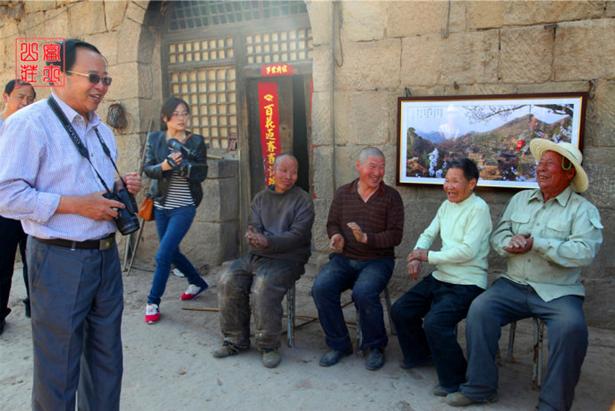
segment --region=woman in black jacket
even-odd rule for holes
[[[187,290],[179,297],[183,300],[191,300],[208,288],[208,284],[203,280],[197,270],[179,250],[179,244],[189,230],[203,196],[201,184],[207,175],[206,148],[203,137],[187,130],[190,113],[188,104],[182,99],[171,97],[163,105],[161,111],[161,122],[163,130],[148,134],[144,172],[151,180],[150,195],[154,201],[154,214],[160,243],[156,256],[156,268],[145,311],[145,320],[149,325],[160,320],[159,305],[166,286],[172,263],[184,274],[189,283]]]

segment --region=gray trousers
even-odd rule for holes
[[[234,261],[229,270],[223,273],[218,284],[218,298],[220,310],[221,331],[226,340],[241,348],[248,348],[250,344],[250,302],[255,321],[255,345],[259,350],[280,348],[281,323],[283,312],[281,303],[286,293],[304,271],[304,265],[300,263],[258,256],[249,253]]]
[[[120,393],[123,368],[121,333],[121,319],[123,308],[123,289],[119,256],[115,245],[107,250],[77,250],[45,244],[29,236],[27,248],[27,257],[30,270],[31,312],[34,359],[32,405],[34,411],[75,411],[76,391],[79,410],[89,410],[112,411],[119,410]]]
[[[474,300],[468,313],[466,330],[468,355],[467,382],[460,387],[460,391],[468,397],[475,400],[484,400],[497,391],[498,385],[498,374],[495,359],[502,326],[514,321],[533,316],[539,317],[546,322],[549,349],[548,358],[548,368],[545,380],[541,388],[538,407],[538,411],[565,411],[571,408],[574,396],[574,390],[579,378],[588,343],[588,332],[582,308],[583,297],[572,295],[564,296],[545,303],[530,286],[520,285],[501,277],[489,288]]]

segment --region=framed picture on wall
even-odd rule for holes
[[[398,98],[398,137],[397,184],[443,184],[448,162],[455,158],[467,157],[475,161],[480,171],[479,186],[513,188],[535,188],[535,161],[529,149],[530,140],[537,138],[546,138],[555,142],[567,141],[582,149],[584,121],[587,99],[587,93],[552,93],[548,94],[428,97]]]

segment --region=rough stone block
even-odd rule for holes
[[[593,146],[615,146],[615,81],[599,80],[595,85],[593,98],[589,100],[585,128],[585,142]]]
[[[137,134],[127,134],[117,135],[116,133],[116,142],[118,150],[118,167],[121,172],[138,171],[138,165],[140,162],[141,154],[140,150],[141,146],[140,136]]]
[[[26,16],[18,22],[18,26],[19,34],[22,34],[27,37],[33,37],[37,36],[37,31],[44,27],[45,23],[46,16],[44,11],[37,11]]]
[[[607,1],[607,3],[605,13],[605,17],[615,17],[615,2],[611,1]]]
[[[450,85],[444,86],[444,95],[480,95],[503,94],[510,94],[517,93],[517,87],[513,84],[491,83],[476,83],[472,84],[468,84]]]
[[[382,2],[359,2],[345,1],[341,5],[343,16],[343,21],[342,30],[345,38],[351,41],[362,41],[379,40],[383,39],[386,25],[386,16],[385,9],[388,3]]]
[[[527,25],[597,18],[602,16],[605,2],[599,1],[546,1],[482,2],[467,2],[467,23],[469,29],[479,29],[492,28],[513,25]]]
[[[448,33],[456,32],[465,30],[465,2],[423,1],[414,1],[410,2],[400,1],[386,3],[386,15],[387,13],[386,33],[387,37],[407,37],[430,33],[435,33],[442,34],[446,31],[449,10],[448,9],[450,3],[450,21],[448,27]]]
[[[554,82],[550,81],[539,84],[522,84],[516,86],[516,92],[521,93],[541,93],[564,92],[585,92],[590,90],[590,83],[587,81],[570,81]]]
[[[454,82],[459,84],[468,83],[493,83],[497,81],[498,39],[498,33],[495,29],[486,31],[462,33],[452,33],[449,38],[443,39],[438,35],[427,35],[419,37],[404,38],[402,45],[401,83],[405,85],[421,85],[450,84]]]
[[[145,17],[146,9],[132,1],[128,3],[126,11],[126,18],[130,19],[142,25]]]
[[[615,77],[615,66],[612,61],[612,57],[615,53],[615,20],[611,19],[598,19],[600,20],[583,21],[559,24],[556,34],[554,54],[554,71],[556,80],[574,80],[604,78],[610,78]]]
[[[200,221],[217,223],[239,219],[239,200],[238,196],[239,190],[237,178],[222,178],[220,179],[206,179],[202,185],[203,191],[203,197],[202,206],[199,207],[199,212],[196,218]]]
[[[600,209],[601,213],[606,213],[610,215],[615,207],[615,180],[613,176],[615,172],[615,164],[613,160],[615,157],[615,148],[609,147],[586,147],[583,151],[583,166],[587,173],[590,183],[589,188],[585,195],[590,201]]]
[[[28,14],[40,11],[52,10],[56,8],[56,1],[28,1],[24,2],[25,8],[25,13]]]
[[[236,221],[220,224],[195,221],[182,242],[180,247],[182,251],[191,261],[196,268],[206,263],[212,266],[219,265],[225,261],[238,257],[238,225]]]
[[[110,73],[118,73],[118,75],[113,75],[113,84],[110,88],[107,95],[111,99],[120,100],[130,98],[152,98],[153,93],[152,86],[151,68],[149,65],[132,62],[113,65],[110,65],[109,70]]]
[[[312,170],[313,194],[319,199],[325,199],[332,200],[334,191],[332,175],[333,171],[332,156],[332,146],[318,146],[313,148],[312,159]]]
[[[54,15],[42,26],[37,28],[37,34],[46,37],[57,37],[61,38],[66,37],[67,26],[69,23],[69,14],[67,10],[55,10],[46,12],[46,16]]]
[[[331,90],[332,84],[331,61],[332,61],[331,50],[327,45],[314,47],[312,52],[313,64],[313,69],[312,76],[314,92],[325,92]]]
[[[390,140],[391,127],[396,121],[396,101],[390,93],[385,91],[364,91],[362,92],[339,92],[335,94],[335,109],[336,117],[335,128],[337,144],[368,144],[381,146]]]
[[[141,61],[145,63],[149,63],[146,59],[142,61],[141,55],[151,55],[151,51],[146,51],[139,47],[135,47],[135,45],[140,44],[140,38],[142,31],[147,30],[144,26],[129,19],[124,19],[120,25],[119,28],[117,51],[118,57],[118,63],[132,62]]]
[[[331,39],[331,19],[333,4],[332,2],[327,2],[308,0],[306,3],[313,37],[312,42],[314,46],[325,44],[329,44]]]
[[[71,37],[79,37],[88,34],[100,33],[106,31],[104,4],[103,2],[81,2],[73,4],[68,10],[69,21],[68,28]]]
[[[344,57],[343,67],[337,68],[336,90],[349,90],[396,89],[399,85],[401,43],[399,39],[386,39],[381,41],[365,42],[357,42],[343,41]]]
[[[106,33],[90,34],[80,37],[84,40],[96,46],[107,60],[109,66],[117,65],[117,51],[118,53],[117,44],[118,42],[117,33],[113,33],[105,32]],[[132,77],[125,75],[128,73],[122,72],[117,72],[115,75],[111,74],[114,80],[119,76]],[[115,86],[115,82],[110,89],[111,91]]]
[[[514,83],[521,82],[542,82],[548,80],[551,75],[552,54],[554,37],[552,29],[546,29],[543,26],[523,28],[507,29],[501,31],[501,40],[500,63],[499,68],[501,81]]]
[[[325,253],[329,252],[328,247],[329,240],[326,229],[326,223],[332,198],[322,198],[314,200],[315,214],[315,222],[312,229],[312,247],[316,250]]]
[[[348,183],[359,177],[355,167],[356,161],[361,150],[363,148],[370,144],[366,144],[362,146],[355,145],[337,146],[335,151],[336,165],[336,181],[337,187]]]
[[[332,144],[331,116],[331,92],[314,92],[312,96],[312,130],[311,139],[313,145],[317,145]]]
[[[114,30],[119,27],[124,18],[126,12],[127,4],[125,1],[112,1],[106,0],[104,3],[105,12],[106,26],[108,30]]]
[[[466,2],[466,20],[467,28],[471,30],[502,27],[505,23],[505,16],[507,7],[506,2],[501,1],[485,2],[474,1],[470,2]]]

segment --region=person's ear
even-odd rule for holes
[[[476,187],[477,183],[477,179],[473,178],[469,181],[470,190],[471,188],[472,192]]]
[[[6,104],[7,103],[9,99],[9,95],[5,92],[3,94],[3,102]]]

